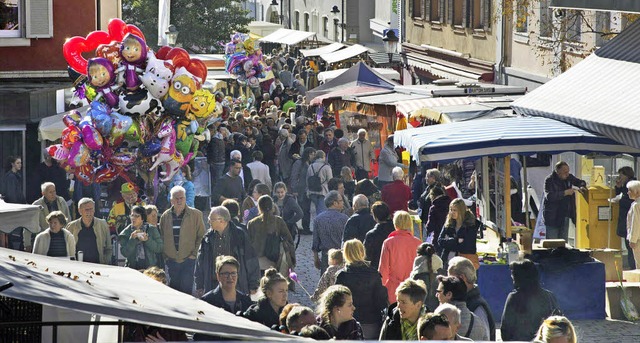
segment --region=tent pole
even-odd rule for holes
[[[608,224],[607,235],[607,248],[611,248],[611,224],[613,216],[612,209],[612,202],[608,200],[609,212]],[[611,163],[612,171],[613,173],[616,169],[614,156],[611,156]],[[609,199],[613,198],[612,197],[612,190],[613,190],[611,177],[609,183],[609,192],[610,190]]]
[[[522,166],[523,164],[523,176],[521,188],[525,197],[525,205],[524,207],[525,211],[525,215],[526,227],[531,230],[531,223],[529,215],[529,200],[528,185],[527,172],[526,155],[525,158],[521,159],[523,160]]]

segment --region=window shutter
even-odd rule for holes
[[[53,37],[53,19],[52,0],[30,0],[23,2],[25,3],[26,33],[26,38],[49,38]]]
[[[445,0],[438,0],[439,2],[439,18],[438,20],[442,23],[446,22],[445,21]]]
[[[484,30],[488,30],[491,26],[491,0],[481,0],[481,7],[480,11],[481,17],[481,23],[483,27]]]
[[[469,10],[471,6],[469,6],[469,1],[472,1],[470,0],[462,0],[462,27],[469,27],[469,20],[470,12]]]
[[[431,20],[431,1],[433,0],[422,0],[425,1],[425,11],[424,16],[425,20],[430,22]]]
[[[447,15],[446,22],[450,25],[454,24],[453,23],[454,11],[454,0],[447,0]]]

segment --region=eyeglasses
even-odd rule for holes
[[[219,217],[215,218],[211,218],[210,217],[209,222],[223,222],[224,220],[223,218]]]
[[[237,272],[223,272],[218,274],[219,275],[224,278],[235,278],[239,275],[238,274]]]

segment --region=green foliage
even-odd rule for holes
[[[248,32],[247,26],[251,20],[247,17],[247,13],[236,1],[226,0],[171,0],[171,17],[170,22],[180,31],[176,43],[188,51],[196,53],[222,53],[223,47],[219,44],[228,42],[232,33],[236,31],[243,32]],[[150,46],[155,47],[157,43],[158,5],[158,0],[123,0],[123,20],[128,23],[132,23],[138,26],[144,33]]]

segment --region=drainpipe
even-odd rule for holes
[[[502,10],[501,21],[501,27],[502,33],[501,31],[500,52],[500,60],[498,64],[498,84],[506,84],[505,79],[505,67],[507,56],[506,56],[507,32],[507,27],[505,17],[505,2],[510,0],[502,0],[501,3]]]

